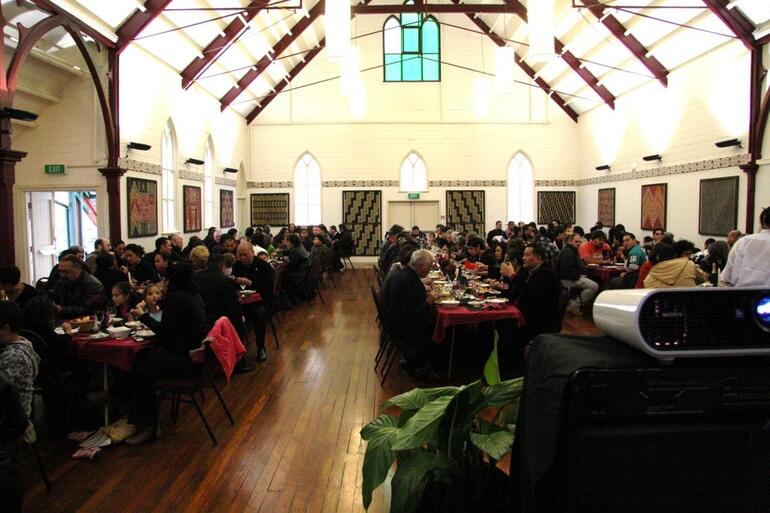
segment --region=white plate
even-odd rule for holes
[[[89,339],[103,339],[108,338],[111,336],[108,334],[103,332],[99,332],[99,333],[90,334]]]
[[[468,304],[470,306],[483,306],[485,303],[485,301],[469,301]]]
[[[437,304],[441,306],[458,306],[460,305],[460,301],[456,300],[442,300],[440,301],[436,301],[436,305]]]
[[[53,330],[56,334],[61,335],[65,334],[65,333],[62,327],[57,327]],[[76,328],[72,328],[71,333],[74,334],[78,333],[79,332],[79,328],[75,327]]]
[[[128,321],[124,323],[125,326],[130,328],[133,329],[138,328],[143,324],[139,321]]]
[[[135,336],[144,338],[148,338],[156,336],[156,335],[153,331],[148,329],[143,329],[145,330],[139,330],[134,333]]]
[[[509,301],[505,298],[490,298],[492,299],[487,299],[486,302],[492,304],[501,304],[506,303]]]
[[[499,295],[502,293],[498,290],[496,290],[492,289],[487,292],[486,293],[490,295]]]
[[[242,295],[249,295],[257,292],[255,291],[257,290],[253,290],[248,289],[240,291]]]

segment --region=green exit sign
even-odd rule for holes
[[[420,198],[420,193],[408,193],[408,199],[412,200],[416,200]]]
[[[45,174],[50,175],[61,175],[65,174],[66,168],[65,164],[44,164],[44,170]]]

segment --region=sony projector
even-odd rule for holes
[[[610,290],[602,292],[595,300],[593,314],[596,325],[608,335],[634,347],[658,359],[670,359],[688,357],[770,355],[770,289],[754,288],[696,288]]]

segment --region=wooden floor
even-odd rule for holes
[[[278,512],[339,513],[363,511],[360,489],[364,447],[359,435],[360,428],[378,414],[381,402],[394,395],[425,384],[416,383],[395,367],[383,389],[372,368],[378,340],[374,309],[367,284],[374,279],[370,271],[344,272],[338,279],[338,288],[324,289],[325,306],[317,300],[313,307],[299,306],[288,313],[279,327],[280,349],[274,349],[268,336],[268,360],[251,373],[236,376],[229,385],[220,386],[237,423],[231,427],[214,397],[205,397],[204,410],[220,443],[214,448],[192,407],[183,404],[178,425],[170,426],[168,403],[162,404],[163,436],[156,442],[137,447],[119,446],[106,448],[97,462],[69,459],[77,446],[70,442],[53,439],[43,440],[44,455],[54,489],[47,494],[30,454],[26,454],[22,465],[26,484],[25,511],[46,513],[67,512],[218,512]],[[592,322],[570,316],[565,323],[566,333],[595,332]],[[387,512],[384,494],[378,489],[369,512]]]

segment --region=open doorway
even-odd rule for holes
[[[97,237],[97,203],[96,192],[92,190],[81,190],[77,191],[40,191],[26,192],[25,197],[27,208],[27,235],[30,246],[28,266],[30,277],[30,283],[36,283],[40,278],[47,277],[57,261],[57,255],[66,248],[76,245],[83,247],[86,252],[90,252]]]

